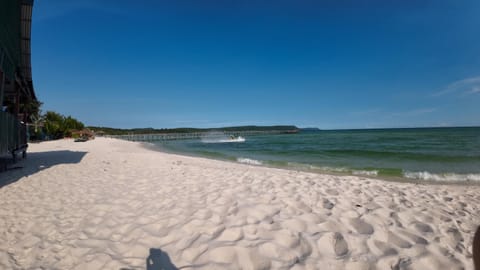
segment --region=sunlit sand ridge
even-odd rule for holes
[[[143,148],[140,144],[110,139],[99,138],[85,143],[74,143],[70,140],[41,143],[30,147],[30,158],[20,164],[23,168],[0,174],[0,182],[11,182],[0,189],[0,269],[50,269],[141,269],[147,267],[147,261],[165,267],[208,269],[473,269],[471,254],[473,233],[480,221],[480,186],[426,185],[387,182],[352,176],[334,176],[275,169],[160,153]],[[162,257],[152,258],[161,251]]]

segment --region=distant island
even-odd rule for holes
[[[89,126],[88,129],[92,130],[96,133],[102,133],[106,135],[118,135],[141,134],[155,134],[184,133],[207,132],[232,132],[255,131],[274,131],[286,133],[298,133],[301,129],[293,125],[286,125],[264,126],[257,126],[251,125],[249,126],[235,126],[231,127],[211,128],[180,128],[166,129],[144,128],[122,129],[117,128],[103,127]]]

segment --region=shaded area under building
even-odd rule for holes
[[[27,146],[27,124],[31,115],[38,112],[39,103],[35,94],[32,81],[31,62],[31,29],[33,0],[2,0],[0,3],[0,157],[11,155],[15,159],[17,153],[22,152],[25,154]]]
[[[19,180],[34,174],[38,172],[58,165],[73,164],[80,163],[87,153],[82,151],[59,150],[55,151],[35,152],[29,153],[29,158],[20,162],[13,166],[10,166],[8,170],[0,175],[0,189],[5,186],[13,183]],[[10,159],[7,163],[13,163]]]

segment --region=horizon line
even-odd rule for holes
[[[429,126],[395,127],[379,127],[357,128],[323,128],[311,126],[304,127],[300,127],[294,124],[290,124],[278,125],[274,124],[272,125],[247,125],[212,127],[178,127],[166,128],[144,127],[123,128],[104,126],[85,125],[88,128],[107,128],[123,130],[144,129],[154,129],[158,130],[162,129],[166,130],[181,129],[218,129],[225,128],[246,127],[250,126],[255,127],[263,127],[286,126],[293,126],[299,129],[317,129],[323,131],[329,131],[352,130],[373,130],[396,129],[421,129],[444,128],[480,128],[480,125],[471,125],[449,126]]]

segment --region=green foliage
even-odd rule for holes
[[[84,129],[84,124],[75,119],[70,116],[69,116],[65,118],[64,119],[63,123],[64,125],[64,129],[67,130],[80,130]]]
[[[55,139],[63,137],[63,129],[62,131],[63,116],[57,113],[52,111],[48,111],[44,116],[44,125],[45,131],[47,135],[48,136]]]
[[[37,100],[27,100],[24,96],[20,103],[20,113],[26,114],[29,117],[25,119],[29,126],[29,139],[33,141],[40,140],[42,137],[43,131],[42,133],[42,128],[44,120],[41,111],[41,107],[43,103]],[[14,110],[12,107],[10,110]]]
[[[236,127],[210,128],[186,128],[164,129],[145,128],[125,129],[121,129],[105,127],[88,127],[88,128],[97,132],[101,131],[108,135],[116,135],[139,134],[144,134],[177,133],[184,133],[203,132],[214,131],[227,132],[250,131],[285,131],[285,132],[298,130],[297,126],[240,126]]]
[[[43,117],[44,124],[44,128],[46,135],[53,139],[56,139],[71,136],[72,130],[80,130],[84,128],[84,124],[76,119],[69,116],[66,117],[58,113],[51,111],[47,111]]]

